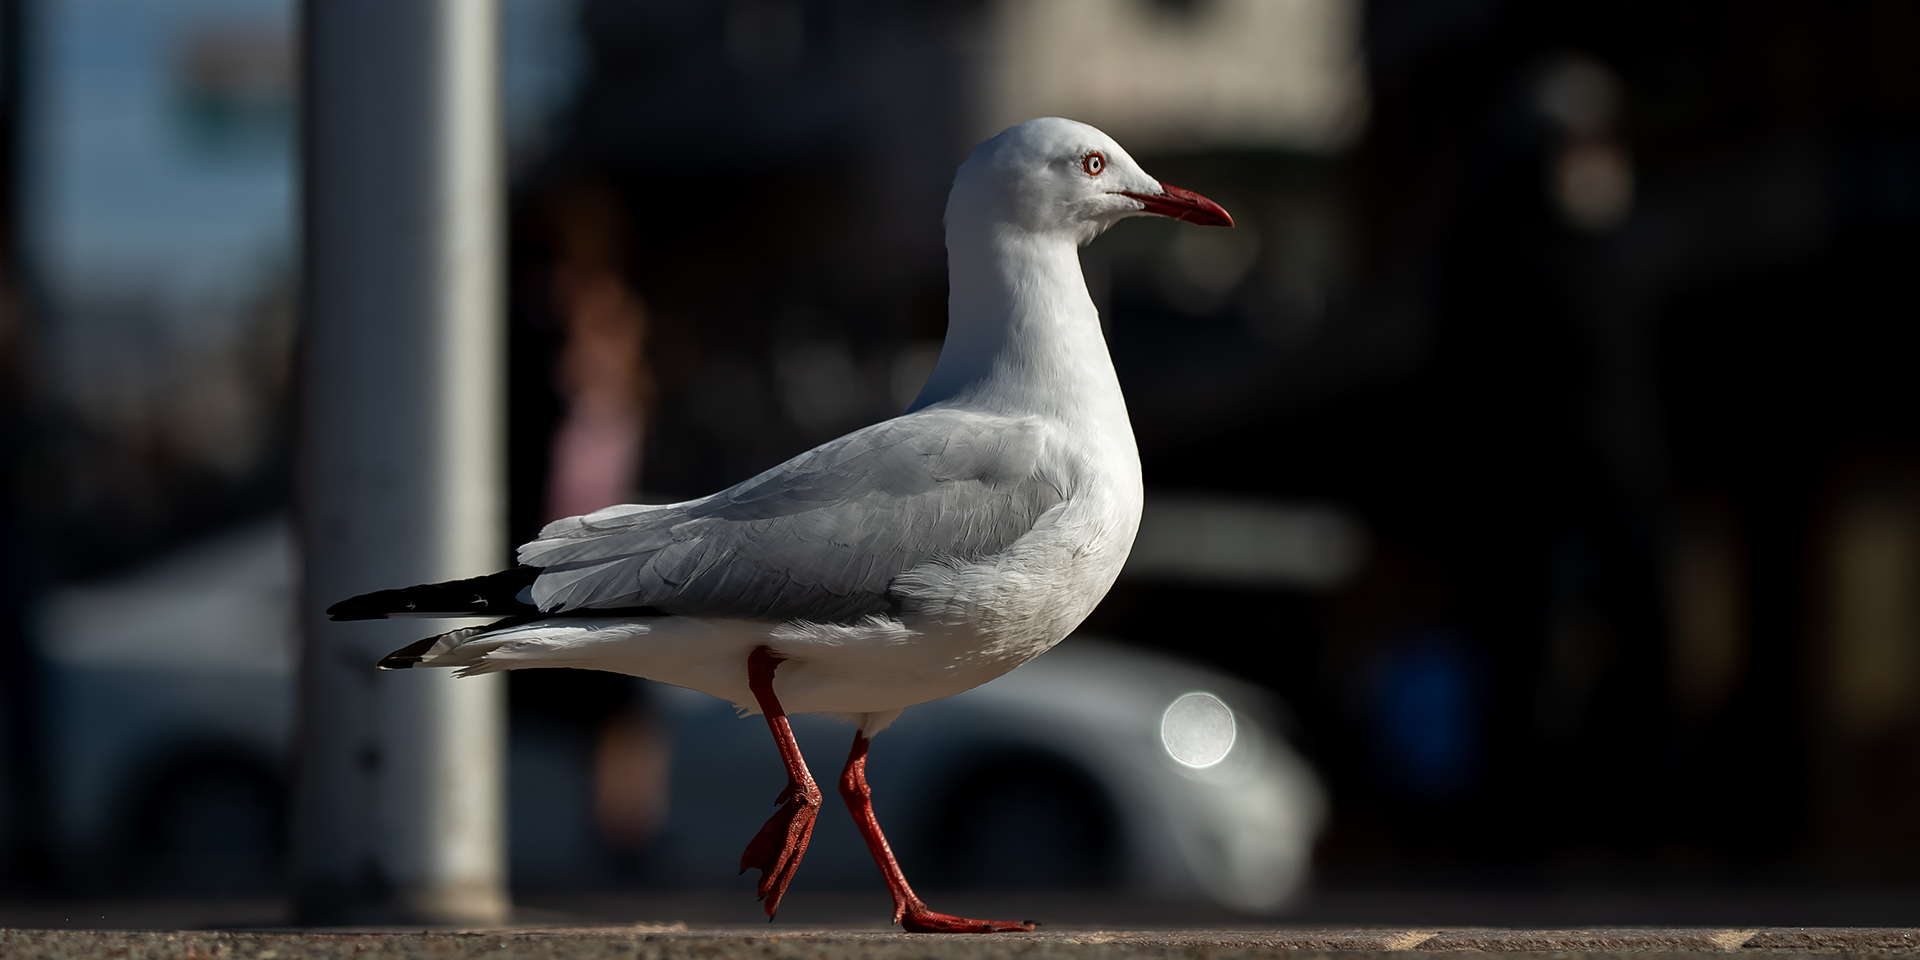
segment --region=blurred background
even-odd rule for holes
[[[1305,887],[1256,907],[1284,919],[1389,922],[1920,922],[1920,442],[1920,281],[1920,7],[1906,0],[1524,4],[1494,0],[502,0],[510,194],[511,538],[607,503],[700,496],[906,406],[932,367],[945,326],[941,212],[953,171],[975,142],[1029,116],[1064,115],[1102,126],[1155,175],[1217,199],[1239,223],[1231,232],[1129,220],[1082,253],[1140,441],[1150,499],[1135,559],[1084,629],[1140,656],[1167,655],[1244,693],[1325,791]],[[270,918],[282,893],[294,691],[291,380],[298,279],[297,7],[287,0],[0,0],[0,840],[0,888],[12,905],[120,898],[239,898],[236,917]],[[725,727],[727,713],[615,675],[535,670],[511,678],[511,821],[515,899],[557,910],[646,912],[647,897],[689,888],[671,852],[703,824],[687,810],[688,716]],[[972,861],[927,839],[928,887],[1021,883],[1097,895],[1128,835],[1099,779],[1054,756],[1020,769],[1016,820],[1097,825],[1029,861]],[[942,785],[948,803],[1016,775],[994,768]]]

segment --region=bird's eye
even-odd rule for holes
[[[1106,165],[1106,161],[1104,155],[1096,150],[1083,156],[1082,165],[1086,173],[1091,176],[1097,176],[1102,173]]]

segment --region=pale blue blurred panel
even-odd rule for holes
[[[256,135],[233,138],[226,148],[208,141],[193,101],[252,93],[292,103],[292,3],[288,0],[61,0],[43,5],[34,42],[30,90],[27,175],[29,250],[55,302],[108,288],[140,288],[166,298],[227,295],[287,261],[294,237],[291,110]],[[196,77],[194,58],[221,44],[233,48],[226,57],[266,77],[240,78]]]

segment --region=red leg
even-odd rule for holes
[[[755,649],[748,659],[749,686],[768,723],[788,772],[789,784],[775,800],[779,807],[743,852],[740,871],[756,867],[763,872],[756,891],[765,904],[765,911],[771,920],[802,859],[823,798],[805,764],[785,714],[772,689],[773,673],[783,659],[764,646]]]
[[[981,933],[1034,930],[1033,922],[995,921],[975,920],[931,911],[914,893],[900,869],[875,817],[871,800],[871,791],[864,774],[870,738],[857,732],[851,751],[840,779],[840,791],[893,897],[895,913],[893,919],[906,930],[915,932]]]

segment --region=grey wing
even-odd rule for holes
[[[520,562],[544,568],[532,589],[534,602],[547,612],[651,605],[670,613],[843,623],[893,609],[888,587],[899,574],[931,560],[976,560],[1000,553],[1032,528],[1039,516],[1065,498],[1064,481],[1042,467],[1050,429],[1044,421],[935,408],[855,431],[709,498],[664,506],[619,506],[552,524],[520,551]]]

